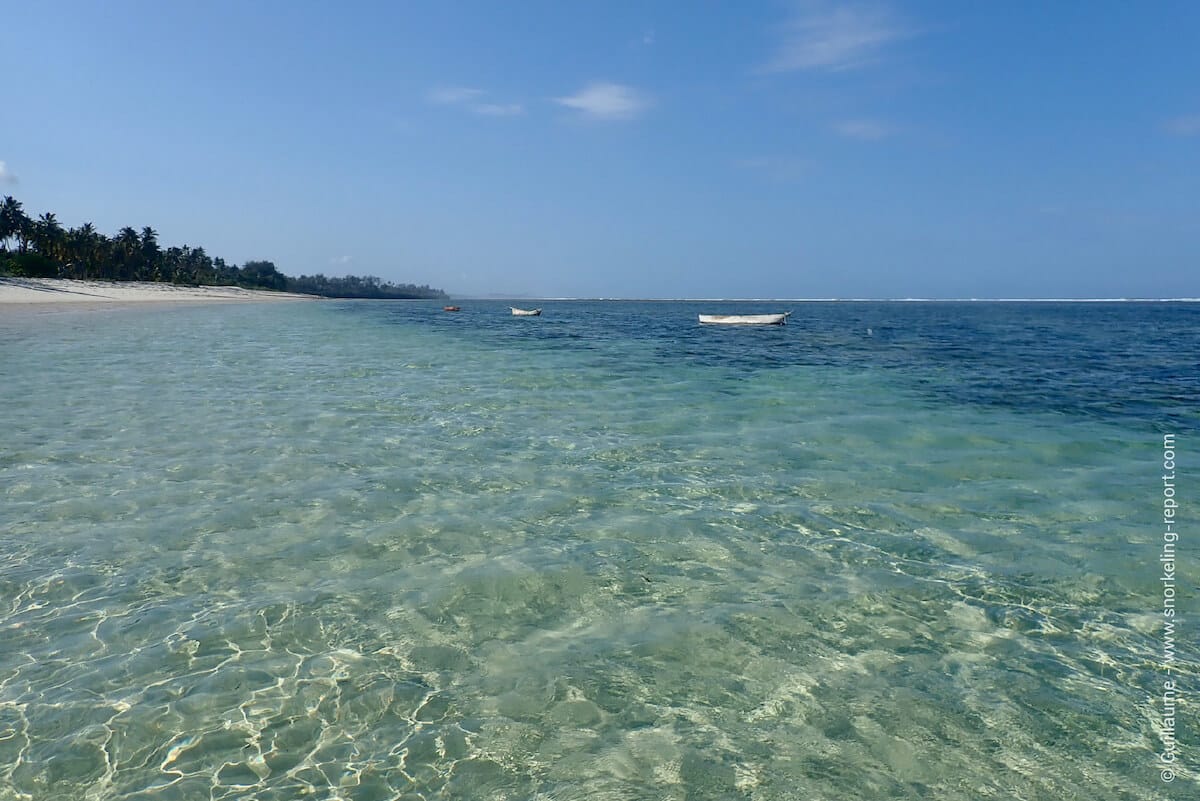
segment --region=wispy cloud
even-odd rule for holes
[[[1194,114],[1192,115],[1180,116],[1167,121],[1163,126],[1167,133],[1177,136],[1185,137],[1200,136],[1200,114]]]
[[[651,100],[643,93],[631,87],[613,83],[595,82],[588,85],[573,95],[557,98],[555,102],[579,112],[585,117],[601,120],[621,120],[635,117],[651,106]]]
[[[17,176],[8,170],[6,163],[4,161],[0,161],[0,184],[14,184],[18,183]]]
[[[888,138],[895,134],[894,128],[875,120],[861,119],[857,120],[845,120],[834,124],[833,128],[835,132],[844,137],[864,141],[876,141]]]
[[[782,26],[783,40],[770,60],[762,67],[762,71],[772,73],[806,70],[840,71],[860,67],[878,60],[886,45],[912,34],[885,7],[876,5],[835,5],[819,0],[805,0],[796,4],[793,14]]]
[[[346,266],[353,262],[353,258],[348,255],[341,255],[343,256],[334,257],[329,259],[329,264],[332,266]]]
[[[512,116],[524,113],[524,107],[520,104],[504,104],[482,103],[470,106],[470,110],[478,114],[489,116]]]
[[[440,105],[453,106],[477,114],[487,116],[513,116],[523,114],[525,109],[521,104],[513,103],[508,104],[481,101],[487,93],[481,89],[466,87],[440,87],[430,90],[427,94],[427,99],[432,103]]]

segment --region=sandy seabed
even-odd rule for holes
[[[80,303],[201,302],[314,300],[315,296],[290,293],[247,289],[233,286],[182,286],[165,283],[94,281],[63,279],[0,277],[0,305],[30,305]]]

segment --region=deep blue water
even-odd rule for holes
[[[544,311],[530,326],[513,326],[505,304],[494,301],[459,301],[464,311],[449,315],[432,303],[395,304],[382,309],[364,305],[347,307],[348,311],[431,326],[440,331],[505,342],[534,343],[541,348],[598,351],[611,341],[649,342],[664,361],[723,367],[750,373],[763,369],[808,366],[899,371],[929,394],[931,402],[977,404],[1118,421],[1142,420],[1161,427],[1194,429],[1200,421],[1200,305],[1178,302],[845,302],[537,301]],[[723,328],[696,325],[698,313],[763,313],[793,310],[787,327]]]

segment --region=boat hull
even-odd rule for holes
[[[540,308],[531,310],[519,309],[514,307],[510,307],[513,316],[540,316],[542,310]]]
[[[733,315],[699,315],[699,323],[707,325],[784,325],[791,312],[777,314]]]

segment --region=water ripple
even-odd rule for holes
[[[1196,423],[1180,402],[1194,382],[1165,352],[1164,321],[1186,342],[1198,336],[1191,309],[818,306],[784,330],[701,330],[689,305],[547,304],[543,320],[519,321],[465,304],[458,316],[421,304],[344,304],[130,311],[0,319],[5,374],[0,401],[22,424],[5,430],[0,466],[0,799],[587,798],[1156,798],[1157,564],[1146,516],[1157,428]],[[1183,677],[1194,683],[1195,647],[1184,642]],[[1196,730],[1195,712],[1183,710],[1181,731]]]

